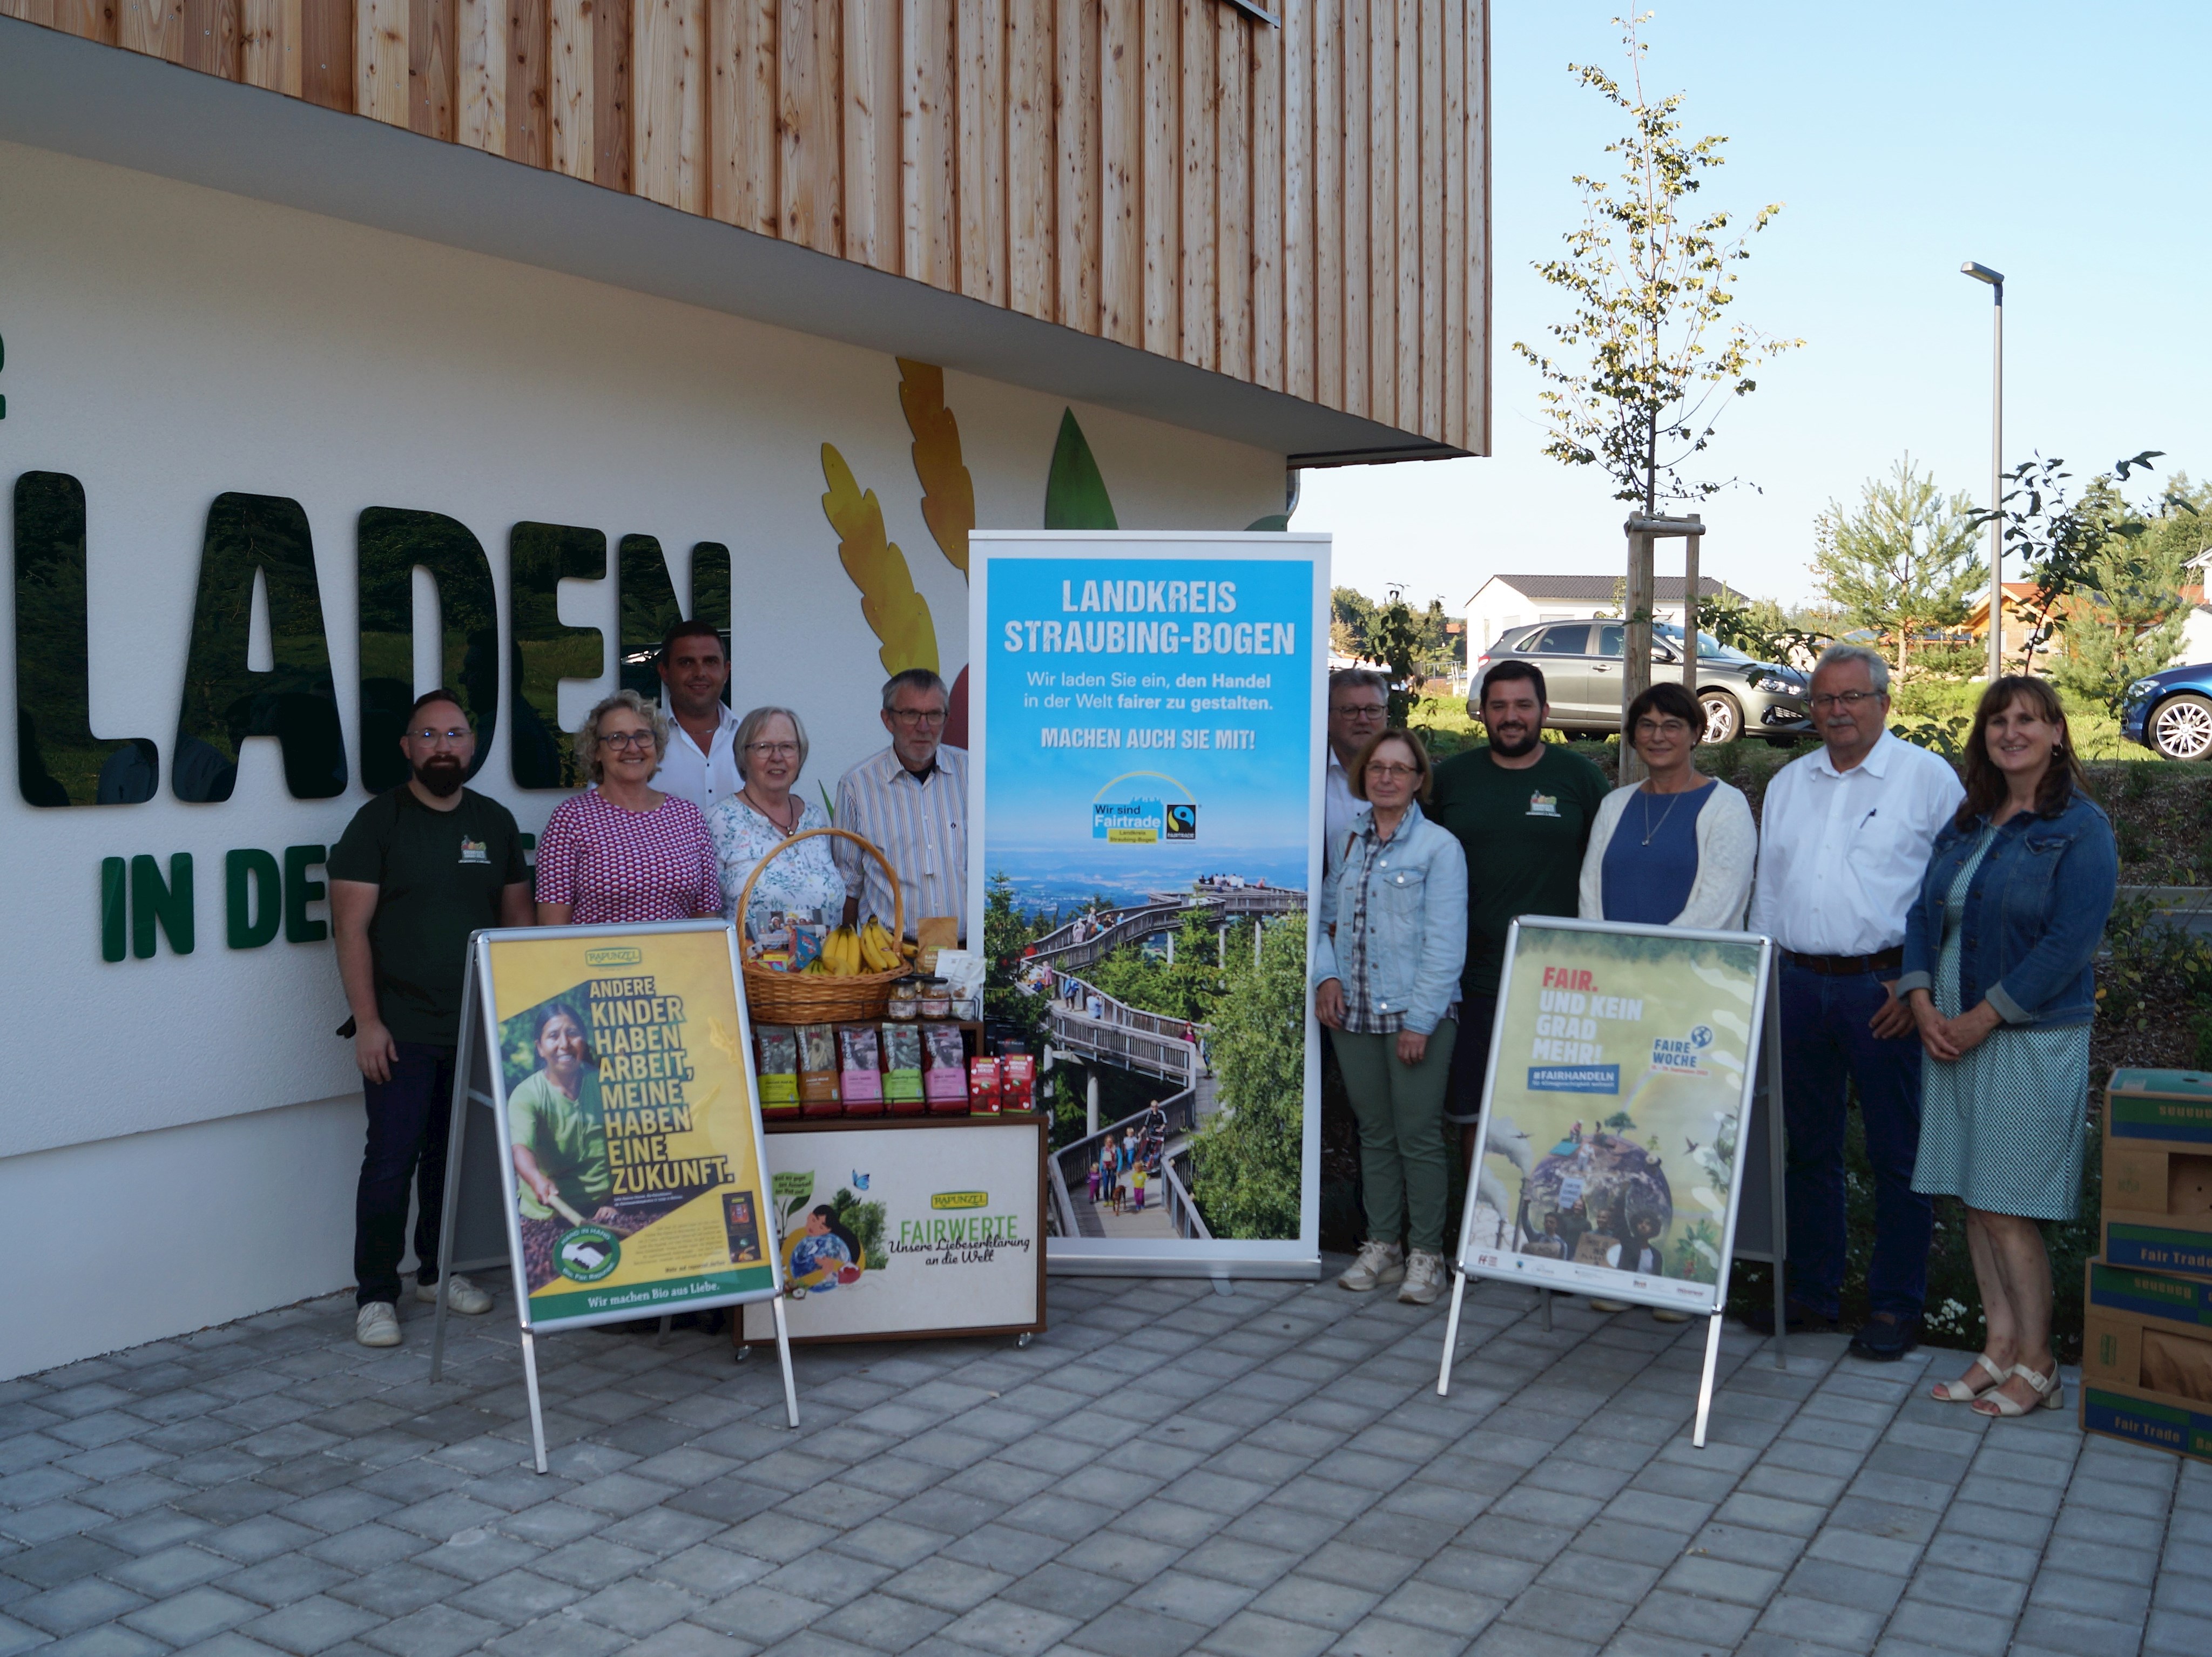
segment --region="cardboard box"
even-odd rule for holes
[[[2112,1265],[2212,1279],[2212,1229],[2192,1229],[2171,1223],[2163,1216],[2115,1211],[2107,1206],[2102,1220],[2102,1258]]]
[[[2212,1282],[2094,1260],[2087,1268],[2081,1416],[2083,1430],[2145,1443],[2201,1459],[2212,1460]]]
[[[2119,1147],[2183,1154],[2212,1155],[2212,1072],[2124,1069],[2116,1070],[2107,1090],[2105,1115],[2106,1155]]]

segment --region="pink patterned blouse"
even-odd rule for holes
[[[631,812],[611,803],[595,789],[562,801],[551,816],[537,848],[536,894],[538,902],[573,905],[573,924],[647,923],[717,915],[724,908],[716,853],[698,808],[688,800],[671,795],[650,812]]]

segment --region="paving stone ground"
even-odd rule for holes
[[[0,1385],[0,1653],[446,1657],[479,1648],[517,1657],[1394,1657],[1878,1654],[1886,1657],[2212,1654],[2212,1469],[2077,1434],[2069,1411],[1996,1424],[1923,1397],[1929,1354],[1884,1367],[1846,1358],[1838,1338],[1794,1341],[1786,1375],[1765,1345],[1732,1332],[1708,1448],[1688,1442],[1702,1332],[1559,1302],[1547,1334],[1528,1292],[1489,1284],[1471,1292],[1452,1395],[1434,1393],[1442,1314],[1328,1286],[1054,1279],[1049,1332],[1023,1350],[1003,1339],[801,1349],[802,1430],[786,1430],[773,1362],[736,1364],[720,1339],[570,1333],[542,1341],[553,1472],[532,1474],[515,1332],[500,1315],[458,1320],[447,1383],[428,1382],[428,1308],[410,1306],[404,1348],[374,1353],[352,1344],[350,1296],[332,1297]]]

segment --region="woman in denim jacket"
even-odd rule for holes
[[[2116,894],[2117,853],[2109,820],[2084,792],[2085,780],[2057,695],[2042,680],[2000,677],[1982,697],[1966,752],[1966,799],[1935,841],[1919,898],[1909,915],[1899,996],[1908,998],[1924,1047],[1923,1117],[1913,1190],[1960,1198],[1986,1324],[1986,1347],[1966,1377],[1938,1385],[1933,1396],[1997,1417],[2061,1405],[2057,1362],[2050,1348],[2053,1282],[2038,1221],[2074,1217],[2082,1174],[2095,952]]]
[[[1355,762],[1347,786],[1366,808],[1355,813],[1345,845],[1335,848],[1321,895],[1319,938],[1310,976],[1317,1019],[1335,1032],[1333,1042],[1360,1131],[1362,1182],[1369,1236],[1339,1285],[1359,1292],[1401,1283],[1400,1301],[1415,1305],[1434,1302],[1445,1283],[1442,1249],[1449,1185],[1443,1108],[1456,1028],[1456,993],[1466,952],[1468,887],[1464,854],[1456,836],[1425,818],[1419,802],[1430,795],[1432,765],[1419,737],[1395,727],[1372,737]]]

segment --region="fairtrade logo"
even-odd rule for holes
[[[1196,823],[1197,806],[1194,804],[1171,804],[1165,806],[1164,838],[1168,841],[1194,841],[1197,838]]]
[[[931,1209],[939,1211],[979,1209],[987,1207],[988,1204],[988,1193],[980,1191],[933,1193],[931,1199]]]
[[[600,1281],[611,1274],[620,1262],[620,1241],[614,1234],[599,1226],[586,1225],[570,1229],[560,1240],[555,1250],[556,1266],[562,1275],[574,1282],[589,1284]]]
[[[643,959],[642,950],[636,947],[611,946],[586,950],[584,956],[585,965],[594,968],[641,964]]]

